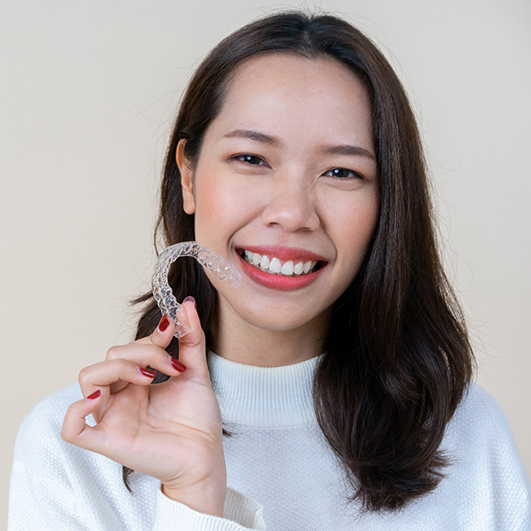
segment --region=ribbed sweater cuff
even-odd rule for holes
[[[225,501],[223,518],[198,512],[186,505],[170,499],[162,493],[161,489],[158,489],[156,513],[153,531],[248,531],[265,531],[266,527],[263,518],[263,509],[262,505],[232,489],[227,488]]]

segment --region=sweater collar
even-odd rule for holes
[[[281,367],[263,367],[244,364],[228,360],[210,351],[207,359],[212,385],[219,402],[223,422],[262,428],[273,428],[297,426],[316,422],[312,395],[313,379],[316,367],[323,354],[305,361]]]

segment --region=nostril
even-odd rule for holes
[[[287,197],[280,201],[268,204],[262,214],[262,220],[265,226],[272,226],[276,225],[281,227],[288,231],[304,230],[315,231],[320,225],[319,217],[313,205],[302,204],[301,199],[290,199]]]

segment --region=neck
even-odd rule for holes
[[[213,328],[214,343],[212,347],[214,352],[223,358],[243,364],[264,367],[278,367],[298,363],[315,357],[322,353],[323,345],[329,325],[329,317],[322,315],[298,328],[287,330],[271,330],[260,328],[233,316],[218,313]]]

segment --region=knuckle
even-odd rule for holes
[[[158,340],[159,340],[156,334],[157,333],[154,333],[148,336],[149,342],[150,344],[154,346],[158,346]]]
[[[129,375],[131,368],[134,364],[126,359],[122,358],[117,358],[115,359],[109,360],[106,371],[107,375],[113,375],[114,379],[118,380],[123,377]]]
[[[184,337],[186,337],[185,342],[188,346],[192,347],[196,347],[201,346],[204,344],[206,339],[204,331],[201,329],[196,331],[196,333]]]
[[[88,367],[84,367],[80,372],[78,376],[78,380],[81,386],[89,382],[90,368]]]
[[[118,372],[123,373],[128,370],[131,367],[132,363],[122,358],[117,358],[119,359],[114,359],[113,362],[116,366],[116,368]]]
[[[109,348],[106,354],[106,358],[104,359],[111,360],[116,359],[120,357],[119,354],[120,350],[119,346],[116,346],[116,345]]]

